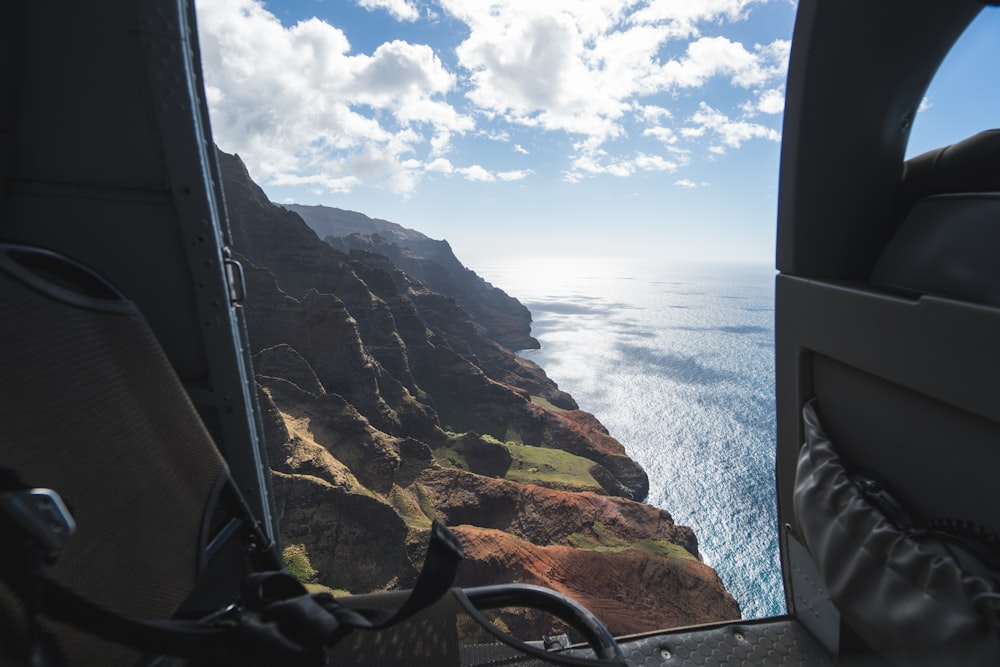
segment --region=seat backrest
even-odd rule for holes
[[[127,614],[147,618],[168,618],[175,614],[208,570],[213,538],[234,515],[222,506],[229,477],[227,468],[156,340],[135,306],[92,272],[62,256],[23,246],[0,245],[0,424],[0,464],[12,470],[26,485],[52,489],[62,496],[76,520],[77,530],[51,569],[52,577],[90,600]],[[57,625],[49,627],[71,664],[134,664],[135,653]]]

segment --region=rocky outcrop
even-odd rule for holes
[[[450,248],[388,222],[347,215],[366,234],[338,244],[325,243],[293,212],[270,204],[237,157],[220,154],[236,254],[244,266],[249,296],[245,304],[282,540],[294,558],[294,569],[315,584],[353,593],[412,586],[433,519],[457,528],[470,556],[459,572],[463,586],[522,581],[550,586],[581,600],[621,634],[739,617],[739,608],[712,570],[699,561],[697,541],[690,528],[675,525],[669,513],[642,503],[648,489],[647,476],[603,426],[556,386],[537,365],[515,356],[509,345],[525,347],[529,321],[481,280],[475,289],[457,286]],[[532,613],[517,612],[503,621],[532,637],[553,630]],[[469,303],[487,303],[485,311]]]

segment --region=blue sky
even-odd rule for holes
[[[223,150],[239,153],[272,201],[338,206],[396,222],[450,242],[460,258],[506,255],[581,255],[772,261],[782,106],[795,3],[788,0],[429,0],[198,0],[197,5],[207,92],[216,141]],[[962,40],[929,92],[914,128],[911,153],[955,141],[983,128],[1000,126],[1000,11],[988,10]]]

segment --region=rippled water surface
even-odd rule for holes
[[[778,560],[774,480],[774,447],[773,270],[765,266],[739,265],[681,266],[603,258],[530,257],[481,260],[469,264],[481,276],[523,302],[533,313],[533,332],[543,349],[520,353],[536,362],[587,411],[595,414],[650,475],[650,503],[669,511],[678,523],[691,526],[697,534],[703,559],[715,567],[748,618],[781,614],[785,611]]]

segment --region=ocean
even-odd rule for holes
[[[541,342],[541,350],[518,352],[536,363],[586,411],[595,415],[646,470],[651,481],[648,502],[671,513],[677,523],[694,528],[703,561],[715,568],[748,619],[786,613],[778,553],[774,468],[775,453],[773,268],[763,265],[682,265],[610,258],[576,257],[509,257],[484,259],[467,264],[482,277],[524,303],[533,314],[532,334]]]

